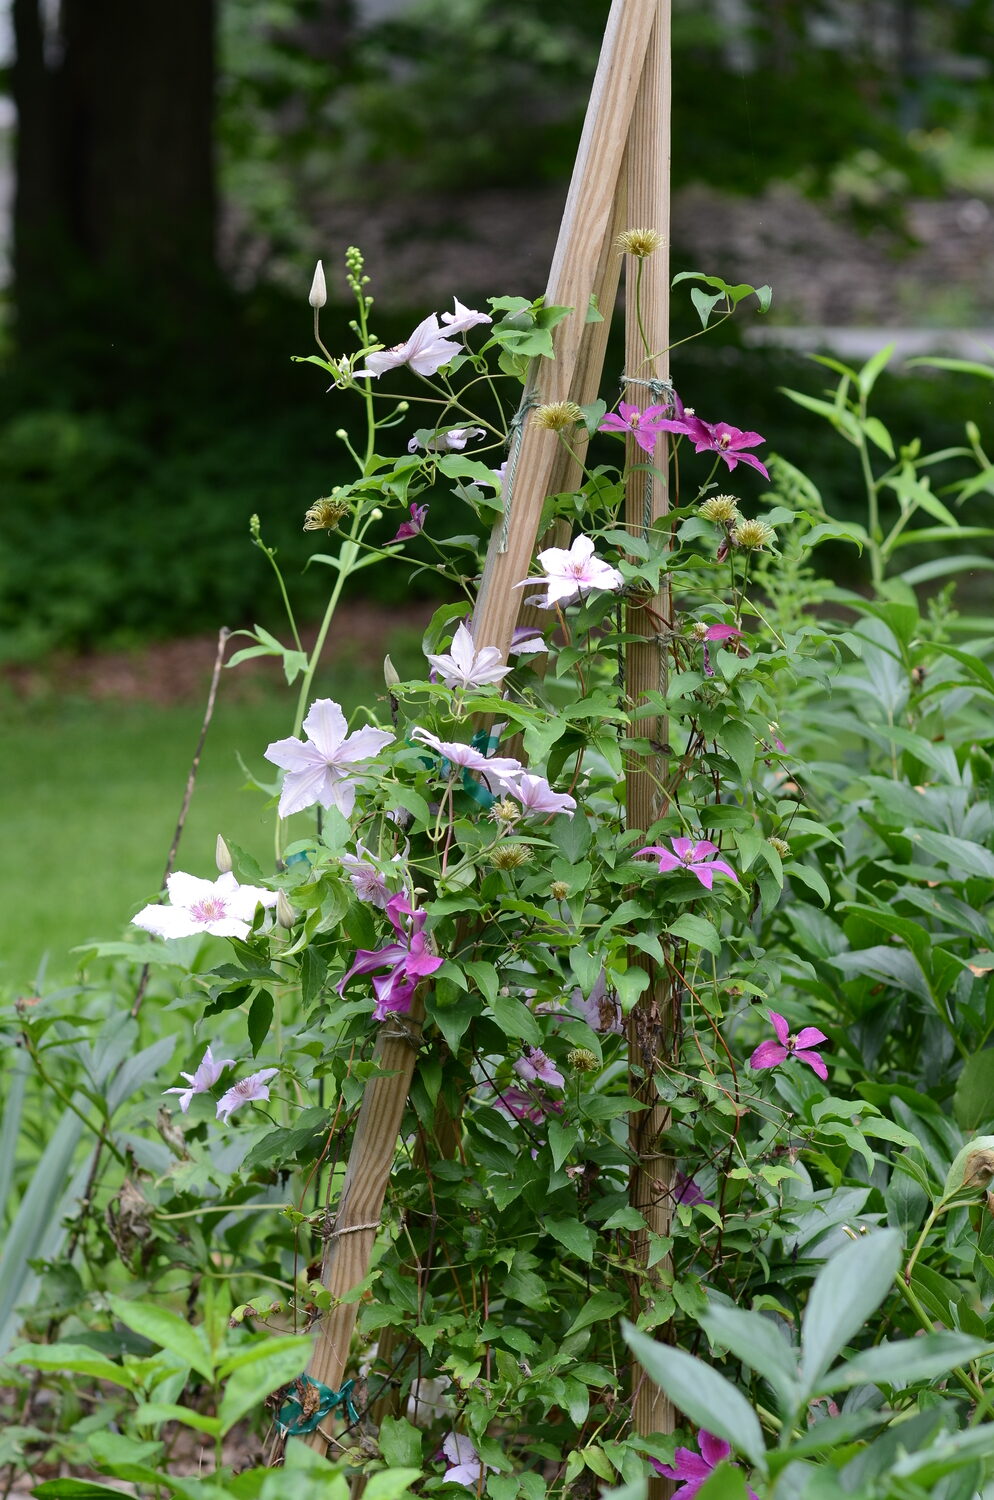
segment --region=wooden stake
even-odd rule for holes
[[[640,409],[667,400],[657,384],[668,380],[669,308],[669,232],[670,0],[653,0],[655,19],[630,127],[626,157],[629,228],[655,229],[664,236],[664,245],[644,260],[629,255],[626,296],[626,399]],[[677,1000],[670,976],[639,950],[631,950],[631,961],[647,970],[649,983],[628,1021],[631,1094],[647,1108],[632,1113],[628,1138],[636,1161],[630,1177],[630,1201],[646,1220],[647,1229],[635,1235],[635,1258],[642,1270],[633,1310],[636,1315],[652,1301],[654,1284],[667,1280],[673,1263],[665,1257],[651,1273],[646,1269],[651,1236],[666,1236],[671,1228],[673,1161],[660,1150],[659,1141],[670,1122],[669,1111],[659,1102],[654,1081],[654,1059],[671,1057],[678,1032]],[[666,652],[660,635],[671,619],[670,591],[666,579],[651,599],[638,598],[627,607],[628,632],[648,638],[627,645],[625,695],[634,707],[650,692],[666,692]],[[625,778],[628,826],[645,830],[661,815],[666,723],[662,716],[640,719],[633,732],[649,739],[653,748],[643,759],[631,761]],[[667,441],[661,434],[651,459],[658,473],[632,473],[626,488],[626,527],[632,535],[643,537],[670,509],[665,477]],[[638,1434],[674,1431],[673,1403],[637,1368],[633,1375],[633,1427]],[[670,1483],[655,1474],[649,1481],[650,1500],[671,1493]],[[629,438],[628,464],[645,464],[648,456]]]
[[[521,601],[515,587],[530,571],[545,496],[550,495],[561,448],[554,432],[538,427],[528,417],[530,405],[570,400],[591,296],[613,214],[626,137],[655,13],[655,0],[613,0],[547,287],[545,302],[574,309],[552,332],[555,360],[543,358],[533,361],[522,404],[523,424],[510,449],[503,521],[494,530],[472,624],[476,646],[495,645],[506,656]]]

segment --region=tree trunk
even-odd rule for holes
[[[14,75],[18,113],[17,196],[15,215],[15,293],[21,344],[67,313],[65,298],[79,292],[89,301],[118,302],[139,331],[156,306],[159,317],[178,294],[184,302],[212,277],[216,205],[213,151],[216,0],[63,0],[57,46],[46,48],[38,0],[13,0],[17,54]]]

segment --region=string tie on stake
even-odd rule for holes
[[[641,386],[648,389],[656,403],[669,405],[673,404],[675,392],[672,382],[654,377],[645,379],[630,376],[623,371],[619,382],[622,386]]]
[[[294,1393],[284,1401],[279,1410],[277,1424],[283,1436],[295,1436],[314,1431],[323,1418],[339,1407],[351,1426],[358,1422],[359,1414],[350,1398],[356,1381],[350,1379],[337,1391],[303,1374],[294,1380],[292,1387]]]
[[[508,455],[502,489],[502,518],[499,548],[500,553],[507,553],[510,528],[511,508],[513,489],[525,420],[529,411],[542,404],[535,396],[525,393],[517,410],[510,423]]]

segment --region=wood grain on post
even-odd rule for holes
[[[523,400],[542,404],[573,399],[574,379],[587,324],[586,317],[614,211],[627,134],[655,12],[655,0],[613,0],[548,282],[546,304],[570,306],[573,310],[552,332],[555,359],[533,359]],[[514,481],[507,487],[503,522],[498,524],[492,537],[473,620],[473,633],[476,646],[494,645],[506,656],[520,606],[519,591],[514,588],[530,571],[544,500],[553,488],[561,448],[555,432],[538,427],[526,415],[520,435],[513,440],[508,470]]]
[[[423,1002],[417,991],[407,1016],[389,1016],[382,1023],[373,1058],[380,1071],[366,1083],[343,1185],[323,1258],[321,1281],[333,1298],[330,1309],[324,1317],[307,1373],[311,1379],[338,1391],[342,1386],[357,1314],[357,1303],[341,1301],[367,1276],[418,1050],[424,1016]],[[303,1438],[310,1446],[324,1451],[327,1440],[320,1427]],[[330,1426],[336,1419],[332,1416],[324,1420]]]
[[[629,227],[658,230],[664,245],[642,261],[628,256],[626,295],[626,399],[640,409],[666,401],[643,381],[667,380],[669,332],[670,0],[653,0],[656,15],[630,128],[626,158]],[[646,1221],[647,1229],[636,1234],[634,1249],[640,1277],[634,1314],[651,1304],[654,1284],[667,1279],[673,1263],[667,1257],[648,1271],[650,1236],[668,1236],[672,1212],[673,1162],[660,1148],[660,1138],[670,1123],[669,1112],[660,1102],[655,1088],[653,1059],[671,1057],[678,1031],[676,994],[670,976],[640,950],[631,950],[630,959],[648,972],[649,982],[627,1023],[631,1093],[646,1108],[632,1113],[628,1139],[635,1159],[630,1178],[630,1201]],[[665,577],[655,595],[628,603],[627,632],[646,638],[627,644],[625,694],[633,707],[666,687],[666,654],[660,634],[671,619],[670,591]],[[650,741],[650,752],[629,762],[626,777],[627,826],[646,830],[663,812],[665,718],[654,716],[638,720],[631,732]],[[640,538],[669,511],[666,475],[667,438],[661,434],[651,457],[658,473],[632,472],[626,486],[626,530]],[[674,1409],[665,1394],[637,1366],[633,1371],[633,1427],[637,1434],[674,1431]],[[671,1493],[671,1484],[655,1474],[648,1480],[651,1500]],[[628,464],[645,464],[649,456],[628,438]],[[636,283],[640,266],[639,317],[636,313]]]

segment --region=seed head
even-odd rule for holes
[[[570,401],[560,401],[541,405],[534,411],[534,421],[538,426],[555,431],[563,431],[574,427],[583,420],[583,412],[577,403]]]
[[[550,894],[552,898],[558,902],[564,901],[569,895],[569,885],[563,881],[553,881],[550,887]]]
[[[708,639],[708,633],[709,627],[706,622],[700,621],[695,621],[691,627],[691,635],[698,641],[702,642]]]
[[[491,819],[498,823],[511,825],[516,822],[521,815],[522,810],[519,804],[509,798],[506,798],[494,804],[490,812]]]
[[[767,523],[756,519],[741,520],[734,528],[732,532],[732,539],[736,546],[749,550],[758,550],[763,548],[776,537],[774,528]]]
[[[769,844],[778,854],[782,859],[787,857],[791,851],[789,843],[785,840],[776,836],[771,836],[766,840]]]
[[[706,500],[700,505],[698,513],[704,520],[721,525],[727,525],[732,524],[740,520],[737,497],[729,494],[724,494],[711,497]]]
[[[529,848],[525,845],[508,843],[497,847],[491,854],[490,861],[493,867],[502,870],[509,870],[518,868],[530,862],[531,856]]]
[[[646,258],[662,247],[665,242],[663,234],[656,229],[643,227],[641,228],[630,228],[619,234],[615,241],[616,247],[620,253],[632,255],[640,259]]]
[[[308,531],[324,530],[329,531],[336,530],[342,519],[350,513],[348,503],[329,497],[323,497],[316,501],[306,512],[303,530]]]
[[[600,1065],[596,1055],[588,1049],[582,1048],[571,1049],[567,1056],[568,1065],[576,1072],[589,1072],[596,1071]]]

